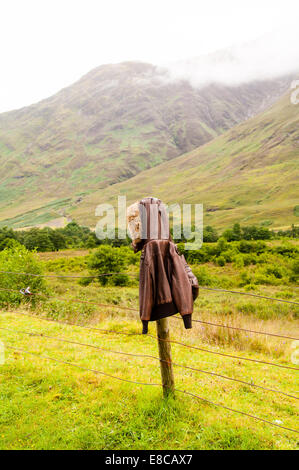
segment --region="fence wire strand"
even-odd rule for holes
[[[247,358],[243,356],[237,356],[225,353],[223,353],[206,349],[191,345],[186,344],[176,340],[167,340],[159,338],[162,341],[180,345],[188,348],[226,357],[229,357],[235,359],[248,361],[277,367],[281,368],[294,370],[299,372],[299,368],[294,367],[275,363],[266,361],[259,360],[257,359]],[[99,329],[101,328],[82,326],[84,325],[79,325],[75,323],[68,323],[62,322],[65,324],[78,326],[89,329],[92,329],[96,331],[99,331],[118,334],[131,335],[146,336],[156,340],[158,339],[158,337],[150,334],[143,335],[138,333],[120,332],[115,330]],[[40,317],[32,315],[20,313],[22,315],[29,316],[35,318],[41,318],[47,320],[49,319],[44,317]],[[49,320],[51,321],[57,321],[55,320]],[[57,323],[62,323],[61,321]]]
[[[124,274],[135,277],[138,277],[138,274],[132,273],[117,272],[105,273],[100,273],[97,275],[88,275],[84,276],[70,275],[66,275],[52,274],[54,275],[46,274],[27,273],[23,272],[3,271],[0,271],[0,274],[4,274],[21,275],[37,277],[56,278],[60,278],[81,279],[98,279],[99,277],[117,275],[122,275]]]
[[[267,296],[245,292],[230,290],[219,288],[211,288],[204,286],[199,286],[200,289],[203,289],[212,291],[229,293],[248,296],[270,300],[292,304],[299,305],[299,302],[291,301],[284,299],[275,298]]]
[[[94,278],[94,279],[105,276],[120,275],[127,275],[137,277],[140,275],[133,273],[120,272],[108,273],[100,273],[95,276],[84,276],[62,275],[57,274],[53,275],[39,274],[19,272],[5,271],[0,271],[0,274],[6,274],[19,275],[39,277],[60,278],[71,278],[80,279]],[[205,286],[199,286],[200,289],[208,290],[212,291],[229,293],[248,296],[286,303],[292,304],[299,305],[299,302],[276,298],[245,292],[231,290],[220,288],[212,288]]]
[[[58,320],[57,320],[43,316],[37,315],[33,315],[22,312],[14,312],[8,311],[4,313],[11,313],[13,314],[25,316],[30,318],[39,319],[64,325],[73,326],[93,331],[97,331],[105,333],[119,334],[131,336],[143,336],[141,333],[127,332],[120,331],[108,329],[105,329],[94,327],[72,322],[65,322]]]
[[[268,365],[275,366],[280,368],[284,368],[299,371],[299,368],[297,368],[285,365],[269,362],[256,359],[249,358],[241,356],[237,356],[216,351],[209,350],[195,346],[189,345],[185,343],[180,342],[176,340],[168,340],[160,338],[158,339],[165,342],[167,342],[177,344],[178,344],[187,348],[198,350],[200,351],[231,358],[241,360],[249,361]],[[153,335],[147,334],[147,336],[157,339],[158,337]]]
[[[49,335],[45,333],[33,331],[16,330],[10,328],[0,327],[0,329],[19,334],[24,334],[41,338],[100,350],[108,353],[141,358],[147,358],[156,360],[160,362],[169,362],[153,355],[112,350],[101,346]],[[67,365],[98,374],[121,381],[144,386],[161,386],[161,383],[142,382],[124,378],[92,368],[88,368],[74,363],[18,348],[6,345],[7,348],[20,353],[32,355],[44,359]],[[266,361],[215,351],[191,345],[175,340],[166,340],[150,334],[146,335],[153,339],[180,345],[187,348],[234,359],[241,361],[248,361],[298,371],[298,368]],[[172,361],[172,365],[178,367],[188,370],[205,374],[218,378],[227,380],[270,392],[280,394],[298,400],[299,397],[279,390],[261,386],[252,382],[248,382],[242,379],[237,379],[221,374],[178,363]],[[185,390],[175,389],[174,391],[180,393],[185,394],[214,406],[222,408],[231,412],[237,413],[288,431],[299,433],[299,431],[294,429],[279,425],[270,421],[242,411],[217,403],[211,401],[198,395]],[[71,326],[76,326],[88,330],[111,334],[118,334],[130,336],[145,336],[138,333],[99,328],[70,322],[62,322],[42,316],[31,315],[21,312],[13,312],[15,313],[29,317]],[[26,276],[56,278],[85,279],[97,279],[103,276],[126,275],[138,277],[138,274],[128,273],[103,273],[93,276],[58,275],[58,274],[51,275],[8,271],[0,271],[0,274],[6,274]],[[296,337],[248,329],[201,320],[193,319],[193,322],[216,327],[226,328],[238,331],[271,336],[286,339],[299,340]],[[202,289],[211,291],[228,293],[247,296],[286,303],[295,305],[299,305],[299,302],[276,298],[262,295],[219,288],[215,288],[199,286]],[[65,302],[72,302],[80,304],[91,304],[99,307],[120,309],[138,312],[138,309],[130,307],[100,303],[87,300],[46,297],[50,299]],[[5,291],[14,292],[24,295],[24,291],[0,287],[0,290]],[[33,293],[29,295],[40,296],[44,296],[44,293]],[[180,317],[172,316],[177,320],[183,320]]]
[[[99,370],[85,367],[77,364],[47,356],[37,353],[29,351],[20,348],[16,348],[9,346],[5,346],[9,349],[20,353],[32,355],[36,356],[42,359],[48,360],[78,368],[85,371],[91,372],[112,378],[120,381],[146,386],[157,386],[161,387],[161,384],[154,383],[140,382],[127,379],[112,375]],[[242,411],[234,409],[222,404],[216,403],[192,393],[185,390],[181,390],[175,388],[174,391],[180,393],[185,394],[198,399],[211,405],[222,408],[226,410],[246,416],[251,418],[271,425],[279,428],[299,434],[299,431],[288,427],[282,426],[276,423],[270,421]]]
[[[139,354],[113,350],[96,345],[70,340],[56,336],[52,336],[47,334],[33,331],[28,331],[12,329],[4,327],[0,327],[0,330],[3,330],[19,334],[24,334],[30,336],[35,336],[43,338],[50,339],[57,341],[91,348],[103,351],[110,353],[141,358],[147,358],[156,360],[160,362],[168,363],[167,361],[163,360],[156,356],[145,354]],[[290,397],[299,400],[299,397],[295,396],[279,390],[266,387],[249,382],[239,379],[237,379],[220,374],[197,368],[192,367],[177,363],[172,361],[172,365],[189,370],[206,374],[221,378],[253,387]]]
[[[299,338],[291,336],[275,334],[274,333],[264,332],[248,329],[243,328],[239,327],[235,327],[230,325],[226,325],[212,322],[209,322],[192,318],[192,322],[206,324],[212,326],[220,327],[230,329],[257,334],[276,337],[284,339],[297,340],[299,340]],[[182,318],[174,315],[174,316],[170,317],[178,320],[182,320]]]
[[[275,334],[273,333],[256,331],[232,326],[215,323],[203,321],[202,320],[192,319],[192,322],[199,323],[204,323],[212,326],[216,326],[231,329],[239,330],[245,332],[271,336],[280,338],[285,339],[295,340],[299,340],[299,338],[291,336]],[[136,308],[121,306],[113,304],[105,304],[86,300],[78,299],[70,299],[55,297],[46,297],[50,300],[57,300],[63,302],[72,302],[76,303],[89,304],[101,307],[121,309],[122,310],[127,310],[136,312],[140,311]],[[13,289],[5,288],[0,288],[0,290],[5,291],[14,292],[20,294],[22,293],[17,290]],[[182,321],[182,318],[176,316],[172,316],[169,318],[174,318]],[[31,293],[31,295],[44,295],[46,294],[40,293]]]

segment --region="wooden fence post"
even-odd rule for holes
[[[174,378],[172,365],[171,352],[171,347],[169,333],[169,326],[167,317],[156,321],[157,327],[158,343],[160,363],[161,375],[162,380],[163,392],[164,397],[170,396],[170,394],[174,395]]]

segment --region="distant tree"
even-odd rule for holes
[[[88,264],[91,271],[99,274],[99,281],[102,285],[106,285],[109,279],[109,276],[100,276],[100,274],[111,273],[118,273],[122,271],[126,265],[127,257],[124,253],[123,249],[114,247],[107,245],[101,245],[90,257]]]
[[[232,229],[228,229],[226,230],[222,233],[222,237],[226,239],[228,242],[233,241],[234,237],[233,231]]]
[[[228,241],[237,241],[241,240],[242,236],[242,232],[241,227],[239,223],[235,223],[233,227],[233,229],[227,229],[227,230],[223,232],[222,236]]]
[[[57,251],[61,249],[65,249],[67,246],[67,239],[60,231],[51,229],[48,231],[48,235],[53,245],[54,249],[54,251]]]
[[[73,221],[66,225],[64,228],[60,229],[59,228],[60,232],[66,239],[67,244],[72,247],[81,247],[85,246],[85,244],[91,232],[91,231],[88,227],[82,226]]]
[[[266,240],[271,239],[272,235],[271,236],[271,231],[267,228],[262,226],[257,228],[256,237],[255,239],[258,240]]]
[[[277,232],[273,232],[272,230],[272,236],[277,237],[286,237],[299,238],[299,226],[294,226],[296,225],[292,224],[291,228],[286,230],[280,230]]]
[[[239,241],[242,237],[240,224],[239,223],[235,223],[233,227],[233,233],[234,239],[235,241]]]
[[[242,238],[246,240],[263,240],[270,239],[272,236],[271,232],[268,228],[261,226],[260,227],[254,226],[247,226],[242,228]]]
[[[29,230],[24,236],[23,241],[26,248],[31,251],[36,249],[38,251],[43,252],[50,251],[54,251],[54,246],[47,232],[33,228],[33,229]]]
[[[211,226],[206,226],[203,231],[203,241],[206,242],[216,242],[218,239],[218,235],[216,230]]]
[[[7,227],[3,227],[5,228],[0,229],[0,251],[6,248],[9,244],[9,240],[17,240],[17,236],[15,232],[11,229],[8,229]]]
[[[86,241],[85,246],[88,248],[95,248],[97,245],[97,239],[95,235],[95,233],[94,235],[93,233],[89,235]]]
[[[295,227],[295,226],[296,225],[292,224],[290,232],[290,236],[293,238],[295,238],[299,236],[299,227]]]

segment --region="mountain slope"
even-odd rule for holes
[[[237,221],[247,225],[257,222],[272,226],[284,226],[298,222],[298,210],[294,208],[299,204],[298,180],[299,174],[299,105],[291,104],[289,93],[267,111],[239,125],[205,145],[173,160],[141,173],[129,180],[88,196],[72,213],[72,217],[94,226],[97,220],[93,215],[96,205],[102,202],[117,203],[117,195],[125,194],[129,203],[147,195],[159,196],[165,203],[204,203],[204,224],[211,224],[217,227],[227,226]]]
[[[186,81],[170,81],[166,72],[147,63],[130,63],[102,66],[90,72],[72,86],[64,89],[54,96],[26,108],[0,115],[0,161],[2,169],[0,180],[0,219],[15,219],[7,224],[24,225],[41,222],[64,215],[65,211],[83,196],[101,188],[132,177],[141,171],[172,159],[201,145],[267,107],[284,92],[289,85],[289,78],[245,84],[234,87],[212,85],[199,89],[194,88]]]

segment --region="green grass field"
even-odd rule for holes
[[[118,309],[117,306],[137,307],[138,303],[138,284],[126,287],[110,286],[102,287],[96,282],[84,287],[73,280],[50,279],[48,283],[52,296],[68,301],[48,299],[47,303],[37,303],[33,311],[22,304],[19,308],[1,309],[0,328],[0,338],[5,348],[5,363],[0,366],[0,449],[298,449],[299,435],[207,403],[202,400],[177,392],[175,398],[163,399],[162,387],[133,384],[32,355],[23,353],[20,349],[97,370],[120,378],[149,383],[161,383],[158,359],[122,355],[84,346],[58,341],[58,338],[88,344],[115,351],[136,354],[158,356],[158,348],[155,338],[140,335],[142,325],[133,311]],[[229,380],[174,365],[175,387],[209,400],[293,429],[298,429],[298,408],[296,399]],[[299,326],[296,317],[296,306],[225,293],[202,290],[195,306],[194,318],[256,330],[299,337]],[[192,330],[184,330],[181,320],[169,319],[172,339],[194,346],[217,352],[295,367],[292,360],[296,345],[293,341],[194,323]],[[172,343],[172,356],[175,363],[207,371],[296,395],[299,390],[298,373],[293,370],[221,356]],[[61,257],[71,259],[86,256],[85,250],[51,254],[40,254],[40,258],[53,270],[53,262]],[[279,298],[285,296],[286,286],[259,286],[255,292]],[[91,327],[139,334],[130,336],[84,329],[78,323]],[[114,305],[109,307],[72,303],[75,298]],[[296,300],[296,286],[288,286],[288,299]],[[210,265],[206,267],[215,276],[219,275],[221,268]],[[41,314],[51,320],[78,324],[68,325],[41,319]],[[228,276],[235,277],[234,269],[226,267]],[[155,335],[155,324],[150,324],[150,333]],[[44,335],[34,336],[24,332]]]
[[[0,443],[1,449],[202,449],[295,449],[298,443],[298,435],[219,408],[188,396],[177,393],[176,398],[165,401],[160,388],[123,383],[111,378],[79,370],[73,367],[17,352],[6,350],[6,364],[1,366],[1,430]],[[4,343],[19,348],[102,371],[119,377],[145,382],[160,383],[159,361],[143,358],[131,358],[56,341],[55,336],[126,352],[157,355],[157,346],[152,338],[92,333],[77,327],[59,325],[7,313],[1,316],[1,323],[15,331],[11,332],[2,331],[1,338]],[[260,391],[252,387],[175,367],[176,387],[199,395],[209,400],[297,429],[296,400],[270,392]],[[173,349],[173,360],[179,363],[238,378],[294,394],[297,386],[294,378],[294,371],[196,352],[176,345]],[[141,328],[136,322],[125,320],[121,323],[111,320],[99,322],[98,327],[136,332]],[[51,340],[20,334],[17,330],[36,331],[55,337]],[[247,357],[265,359],[265,355],[244,351]],[[193,334],[191,342],[200,346],[204,342]],[[276,358],[274,353],[272,359],[281,364],[289,364],[287,359]],[[234,348],[220,348],[228,353],[235,353]],[[186,342],[190,340],[184,332]]]

